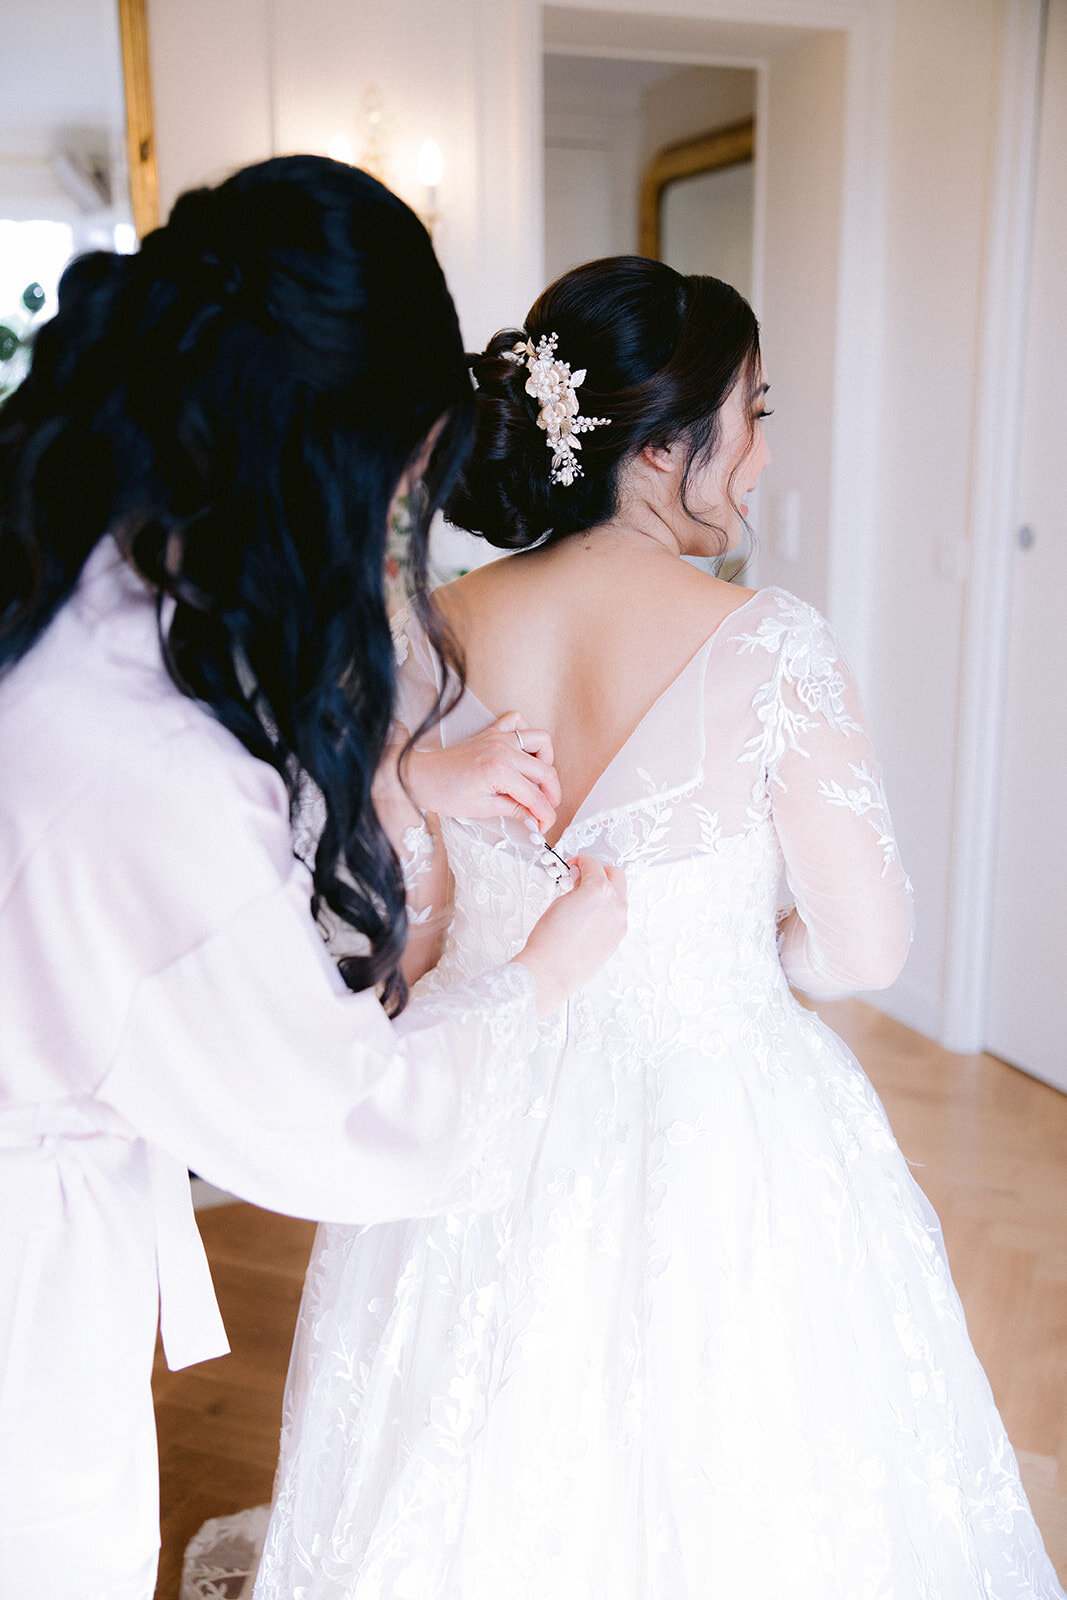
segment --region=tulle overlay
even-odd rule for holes
[[[900,1154],[872,1086],[843,1044],[791,995],[786,973],[822,974],[828,990],[878,964],[907,893],[860,715],[824,624],[792,598],[774,590],[742,608],[664,694],[564,837],[628,865],[631,927],[617,956],[539,1035],[553,1088],[531,1107],[514,1199],[502,1209],[364,1228],[321,1228],[308,1279],[290,1376],[274,1505],[255,1600],[980,1600],[1062,1600],[949,1275],[937,1220]],[[557,889],[516,828],[444,822],[441,831],[455,892],[444,958],[418,988],[434,992],[508,958]],[[841,870],[857,874],[872,927],[833,947]],[[783,852],[808,931],[775,933]],[[826,862],[805,814],[816,804],[841,813]]]

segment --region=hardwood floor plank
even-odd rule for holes
[[[1048,1278],[1039,1269],[1034,1275],[1029,1301],[1014,1318],[1009,1307],[1004,1320],[1006,1329],[1014,1328],[1021,1347],[1009,1364],[1009,1387],[1003,1413],[1008,1430],[1018,1447],[1055,1460],[1062,1446],[1067,1408],[1067,1283],[1059,1278]]]

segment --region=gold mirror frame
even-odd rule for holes
[[[647,170],[641,187],[639,226],[639,247],[641,255],[661,260],[662,240],[662,203],[665,189],[674,181],[752,160],[755,146],[755,122],[750,118],[714,132],[668,146],[654,157]]]
[[[121,41],[126,111],[127,149],[131,207],[137,236],[142,238],[159,224],[158,178],[156,161],[147,29],[146,0],[117,0]]]

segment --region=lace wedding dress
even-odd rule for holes
[[[789,982],[820,995],[892,981],[908,941],[908,891],[854,690],[822,618],[783,590],[767,590],[731,614],[654,704],[594,787],[559,845],[621,863],[629,880],[630,929],[616,957],[541,1033],[539,1048],[555,1068],[552,1091],[530,1107],[528,1145],[512,1202],[500,1210],[363,1228],[321,1228],[309,1271],[290,1374],[276,1491],[255,1600],[878,1600],[1062,1600],[948,1273],[938,1223],[901,1156],[872,1087],[841,1041],[792,998]],[[451,915],[441,961],[418,985],[431,993],[507,960],[560,887],[521,826],[433,820],[406,836],[415,935],[448,900]],[[433,683],[431,655],[410,619],[399,628],[408,722],[416,726]],[[436,735],[449,743],[487,724],[492,714],[467,692]],[[777,913],[783,859],[796,910]]]

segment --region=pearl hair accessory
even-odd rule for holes
[[[574,454],[581,449],[579,434],[610,423],[610,418],[580,416],[576,390],[586,379],[586,368],[572,374],[569,364],[556,358],[558,335],[553,332],[540,338],[536,346],[528,339],[503,352],[502,356],[518,365],[526,364],[529,374],[525,386],[526,392],[537,400],[539,407],[538,424],[547,434],[546,445],[552,452],[551,482],[569,486],[583,471]]]

